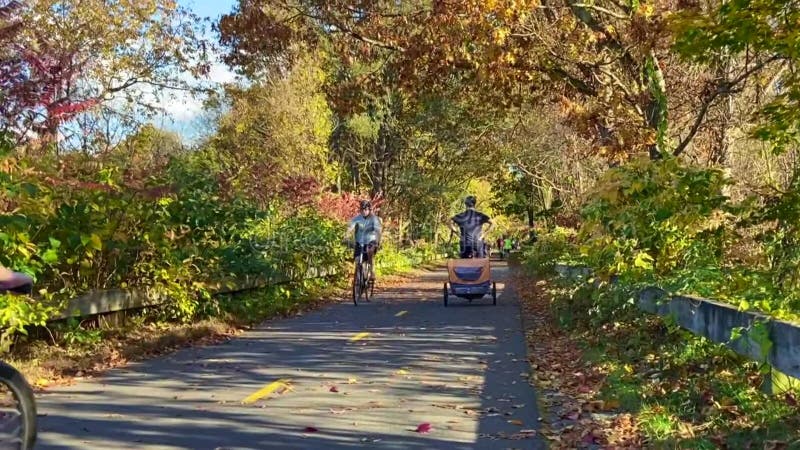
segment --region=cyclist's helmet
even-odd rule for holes
[[[471,195],[470,195],[465,198],[464,202],[466,207],[475,207],[477,200],[475,196]]]
[[[362,210],[367,209],[371,209],[371,202],[368,200],[362,200],[360,203],[360,209]]]

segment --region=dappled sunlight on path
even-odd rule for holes
[[[48,392],[40,397],[41,423],[41,448],[241,448],[326,449],[367,448],[407,449],[538,448],[542,445],[535,433],[520,431],[536,428],[538,414],[532,389],[527,383],[528,366],[516,299],[501,292],[497,307],[488,298],[443,308],[440,289],[446,273],[439,268],[402,285],[379,291],[374,302],[357,306],[344,302],[303,316],[268,322],[243,336],[220,345],[188,349],[167,357],[108,372],[104,377]],[[431,424],[431,432],[422,434],[415,431],[423,422]],[[504,269],[498,268],[495,276],[504,277]]]

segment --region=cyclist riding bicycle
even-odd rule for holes
[[[355,250],[354,257],[358,258],[360,252],[366,252],[370,266],[370,280],[374,281],[375,277],[373,259],[380,245],[382,234],[382,225],[381,221],[376,215],[372,213],[372,206],[370,201],[363,199],[360,203],[360,214],[354,217],[349,223],[345,239],[348,239],[351,233],[355,230]]]
[[[466,210],[452,217],[450,227],[453,232],[458,232],[460,236],[460,258],[467,258],[474,257],[481,258],[485,257],[484,236],[492,229],[493,225],[489,216],[475,209],[477,201],[476,196],[468,195],[464,201]],[[487,229],[483,232],[482,227],[486,224],[488,225]]]
[[[0,292],[10,292],[22,294],[28,294],[32,291],[33,279],[28,275],[18,272],[12,271],[0,265]]]
[[[37,420],[36,403],[33,391],[23,375],[14,367],[0,360],[0,401],[5,406],[0,417],[0,427],[3,431],[0,435],[0,448],[9,448],[32,449],[35,445],[37,433]],[[26,295],[32,293],[33,279],[26,274],[12,271],[0,265],[0,294],[7,294]]]

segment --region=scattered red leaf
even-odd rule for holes
[[[431,431],[432,427],[430,423],[423,423],[419,424],[415,431],[419,433],[427,433]]]
[[[337,387],[335,386],[331,386],[329,390],[329,392],[339,393],[337,392],[339,392]]]
[[[317,432],[319,431],[317,428],[309,426],[307,426],[306,428],[305,426],[304,432],[309,433]]]

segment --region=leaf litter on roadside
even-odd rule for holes
[[[541,421],[542,427],[539,433],[547,439],[551,448],[564,449],[612,445],[616,448],[635,448],[643,445],[640,434],[633,421],[623,419],[624,415],[610,414],[602,419],[593,413],[612,410],[619,407],[619,402],[613,400],[605,402],[598,400],[594,397],[600,390],[604,381],[604,375],[596,368],[583,362],[582,355],[577,343],[555,325],[555,320],[550,316],[548,300],[542,291],[543,284],[540,280],[529,290],[520,290],[519,294],[522,305],[526,329],[525,334],[529,350],[529,360],[532,371],[528,380],[537,387],[548,413]],[[529,280],[514,272],[514,280],[517,285],[530,285]]]

